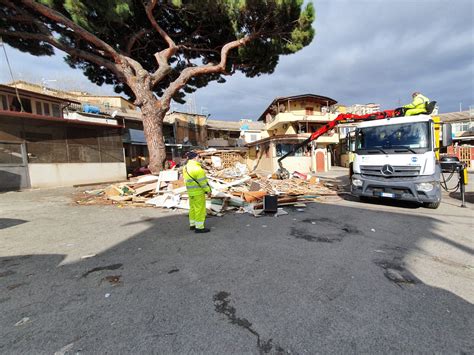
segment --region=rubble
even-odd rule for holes
[[[264,212],[263,203],[265,196],[271,195],[276,196],[279,209],[277,215],[286,214],[280,207],[292,205],[300,210],[307,203],[316,201],[323,196],[333,196],[337,193],[329,186],[320,182],[318,178],[310,175],[294,172],[289,179],[283,180],[272,179],[272,176],[265,176],[250,172],[239,152],[227,151],[210,150],[200,153],[204,160],[203,167],[207,172],[208,181],[212,191],[212,199],[205,201],[209,214],[219,216],[230,211],[241,213],[249,213],[255,216],[259,216]],[[189,209],[189,202],[182,174],[182,168],[176,168],[163,171],[158,175],[148,175],[132,178],[128,181],[103,187],[102,189],[96,189],[83,192],[81,196],[76,196],[76,203],[81,205],[100,204],[111,204],[120,207],[152,207],[172,209]]]

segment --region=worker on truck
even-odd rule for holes
[[[188,160],[183,170],[183,174],[187,191],[189,198],[190,209],[189,212],[189,217],[190,229],[195,231],[195,233],[205,233],[210,232],[210,229],[205,228],[206,210],[206,194],[210,196],[211,190],[207,180],[206,174],[199,161],[199,155],[195,152],[189,152],[187,155]]]
[[[427,112],[426,107],[426,105],[430,102],[429,98],[425,97],[425,96],[418,92],[414,92],[412,95],[413,99],[412,103],[403,106],[405,110],[405,116],[411,116],[420,114],[425,113]]]

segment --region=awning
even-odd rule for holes
[[[144,131],[135,129],[126,129],[123,138],[123,142],[126,143],[138,145],[146,145],[146,140],[144,135]]]

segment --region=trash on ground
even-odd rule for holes
[[[114,286],[118,285],[122,283],[121,279],[121,275],[111,275],[103,278],[102,281],[106,281],[110,284]]]
[[[308,203],[319,201],[328,196],[337,196],[337,192],[333,185],[321,182],[317,177],[295,171],[288,180],[271,179],[272,175],[262,175],[248,170],[242,151],[208,149],[200,152],[203,162],[202,166],[206,170],[209,184],[212,190],[212,198],[206,202],[208,213],[215,216],[221,216],[227,212],[246,213],[259,217],[270,210],[277,216],[289,213],[279,209],[284,206],[294,206],[298,212],[304,212]],[[156,175],[150,174],[132,178],[128,181],[107,186],[100,189],[89,190],[75,196],[76,203],[80,205],[91,205],[95,204],[112,205],[119,207],[150,207],[170,209],[189,209],[189,202],[182,172],[183,167],[176,167],[169,170],[165,170]]]
[[[96,256],[96,254],[89,254],[91,255],[87,255],[81,256],[81,259],[88,259]]]
[[[25,317],[23,318],[19,321],[16,324],[15,322],[15,327],[17,327],[28,323],[32,321],[30,319],[29,317]]]
[[[73,348],[74,344],[75,343],[70,343],[63,347],[59,350],[54,353],[54,355],[64,355]]]

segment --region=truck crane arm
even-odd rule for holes
[[[289,178],[290,174],[287,169],[283,168],[282,161],[287,157],[294,154],[298,149],[307,145],[311,142],[315,140],[319,137],[331,130],[338,125],[342,123],[351,123],[359,121],[366,121],[390,118],[400,116],[404,114],[398,109],[396,110],[387,110],[379,112],[363,115],[359,115],[348,113],[344,113],[340,114],[333,120],[329,122],[317,130],[308,138],[302,142],[296,145],[294,145],[290,151],[278,159],[279,168],[276,173],[280,179],[285,179]]]

